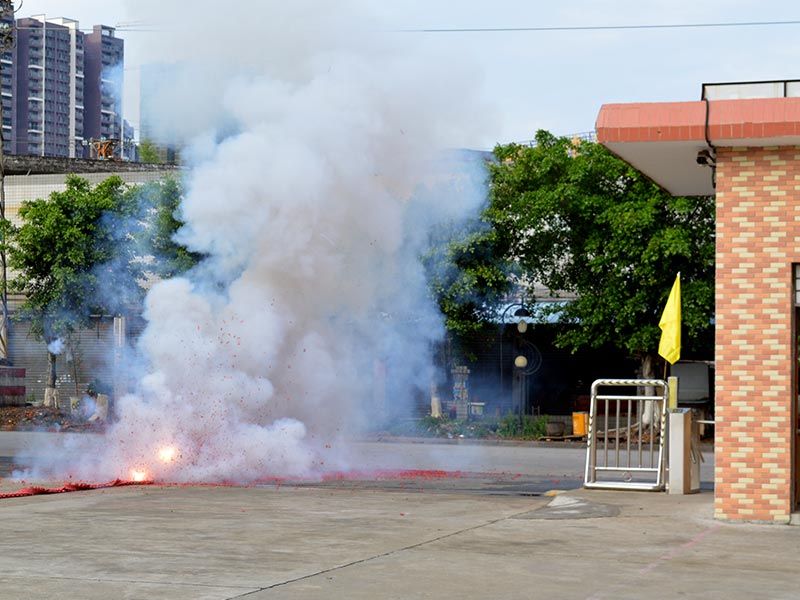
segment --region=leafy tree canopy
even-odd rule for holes
[[[128,188],[119,177],[113,176],[95,186],[78,176],[68,176],[65,191],[51,193],[49,198],[22,202],[19,214],[22,224],[16,228],[6,220],[3,238],[11,274],[10,289],[25,295],[16,317],[30,319],[32,333],[48,343],[68,335],[77,328],[87,325],[92,314],[126,314],[139,309],[145,291],[144,282],[147,271],[165,278],[185,271],[202,258],[173,241],[173,236],[182,223],[176,215],[182,195],[180,183],[171,179]],[[49,386],[55,384],[55,353],[49,352],[50,371]]]
[[[591,142],[574,142],[540,130],[533,145],[508,144],[494,149],[499,162],[491,166],[491,205],[485,215],[499,239],[506,241],[506,257],[516,262],[525,280],[545,286],[553,295],[566,294],[573,300],[553,308],[562,323],[570,325],[561,330],[557,343],[568,348],[616,346],[641,359],[656,355],[660,333],[658,321],[677,273],[681,272],[683,305],[684,348],[701,345],[708,340],[713,316],[714,280],[714,203],[712,197],[685,198],[671,196],[599,144]]]
[[[140,252],[153,258],[148,267],[157,277],[167,278],[184,273],[195,265],[203,258],[202,254],[191,251],[175,240],[176,233],[185,224],[180,217],[180,205],[184,195],[182,184],[176,178],[167,178],[160,181],[147,183],[132,190],[132,195],[139,206],[146,207],[147,216],[144,220],[143,243]]]
[[[159,163],[163,162],[160,155],[157,147],[151,142],[147,140],[143,140],[138,146],[139,160],[144,163]]]
[[[107,217],[112,213],[123,214],[133,209],[126,201],[125,186],[120,178],[112,177],[93,187],[88,181],[76,176],[69,176],[64,191],[51,193],[49,198],[23,202],[19,214],[23,224],[9,231],[8,260],[13,276],[10,282],[11,290],[25,294],[26,298],[19,311],[20,316],[31,319],[33,333],[49,341],[67,334],[88,321],[90,315],[112,310],[117,307],[105,306],[96,292],[101,274],[95,267],[110,262],[119,253],[119,240],[125,236],[117,227],[118,221]]]
[[[435,229],[434,242],[423,260],[428,272],[430,288],[445,318],[447,330],[459,336],[477,331],[489,323],[496,313],[496,307],[510,286],[509,270],[511,265],[503,258],[502,245],[498,243],[498,234],[482,218],[466,224],[445,224]]]

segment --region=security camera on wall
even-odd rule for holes
[[[704,166],[712,167],[716,166],[716,162],[715,158],[707,148],[698,152],[696,159],[697,164]]]

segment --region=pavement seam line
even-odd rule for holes
[[[245,593],[240,595],[230,597],[226,600],[236,600],[254,594],[301,581],[347,568],[353,566],[370,562],[374,560],[390,556],[414,549],[462,534],[479,529],[529,513],[530,509],[521,512],[491,520],[474,526],[459,530],[403,547],[390,550],[385,552],[332,567],[260,588]]]
[[[684,554],[707,536],[720,529],[721,524],[717,523],[709,526],[687,541],[677,546],[675,546],[644,567],[640,568],[636,574],[637,579],[647,575],[652,571],[667,563],[673,559]],[[637,582],[628,581],[617,584],[608,589],[595,592],[586,598],[586,600],[600,600],[613,594],[617,594],[623,591],[627,591]]]

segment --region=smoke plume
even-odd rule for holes
[[[179,481],[249,481],[275,475],[312,476],[325,470],[348,468],[346,438],[369,423],[407,412],[428,391],[432,378],[430,346],[443,335],[442,320],[429,293],[418,258],[428,240],[427,230],[441,220],[473,216],[485,197],[481,187],[464,178],[447,192],[441,182],[460,175],[449,172],[455,163],[441,160],[442,149],[460,146],[483,123],[486,109],[472,101],[474,85],[465,66],[414,49],[411,38],[388,32],[386,25],[369,19],[366,2],[137,2],[132,11],[160,10],[140,16],[157,28],[150,49],[171,75],[146,99],[155,142],[181,145],[189,166],[179,242],[209,258],[186,276],[160,282],[147,295],[144,315],[148,324],[129,363],[137,372],[135,389],[117,401],[118,420],[105,435],[102,449],[71,470],[80,477],[129,477],[129,469],[145,469],[151,478]]]

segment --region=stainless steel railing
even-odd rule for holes
[[[587,453],[584,488],[629,489],[656,491],[663,490],[665,485],[665,442],[666,414],[669,392],[667,381],[654,379],[599,379],[592,383],[589,416]],[[633,388],[635,393],[600,393],[610,389],[616,391],[621,388]]]

